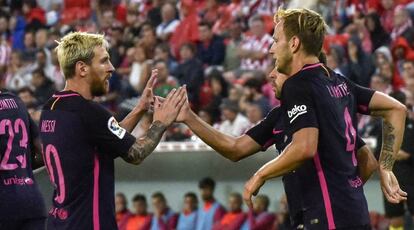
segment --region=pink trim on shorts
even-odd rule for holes
[[[93,186],[94,184],[93,193],[93,230],[100,230],[99,208],[99,163],[99,159],[97,154],[95,152],[94,161],[94,181]]]
[[[330,199],[326,180],[321,164],[318,151],[316,153],[314,158],[314,162],[316,167],[322,193],[325,209],[326,214],[328,222],[328,227],[330,230],[332,229],[336,229],[336,227],[334,221],[332,208]]]

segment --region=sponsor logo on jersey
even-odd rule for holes
[[[115,135],[120,139],[121,139],[125,136],[126,130],[119,125],[119,124],[114,117],[111,117],[108,121],[108,129]]]
[[[303,114],[307,113],[307,109],[306,105],[294,105],[294,107],[290,110],[287,111],[288,115],[289,118],[291,119],[290,122],[291,123],[299,116]]]

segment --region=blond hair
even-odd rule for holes
[[[315,12],[311,10],[305,9],[286,9],[288,10],[279,9],[274,18],[275,23],[278,23],[279,21],[283,21],[283,29],[287,40],[290,40],[293,36],[297,36],[300,40],[304,50],[307,54],[311,54],[317,56],[319,55],[322,49],[323,42],[327,27],[322,16]]]
[[[104,35],[100,34],[95,34],[83,32],[74,32],[66,35],[61,40],[57,42],[58,46],[55,48],[60,66],[66,79],[72,78],[75,74],[75,66],[78,61],[82,61],[89,65],[90,65],[92,60],[94,56],[94,51],[95,47],[105,46],[103,47],[108,48],[108,42],[104,39]]]

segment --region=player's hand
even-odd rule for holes
[[[252,196],[258,195],[257,194],[265,182],[266,181],[257,174],[254,175],[254,176],[249,179],[246,183],[244,187],[243,198],[247,206],[251,209],[253,208]]]
[[[381,183],[381,188],[387,200],[391,203],[399,203],[402,201],[407,200],[407,193],[402,190],[401,189],[399,185],[398,181],[394,174],[391,170],[381,169],[379,170]]]
[[[153,69],[151,73],[150,79],[148,80],[146,85],[144,89],[137,105],[136,108],[140,110],[141,111],[146,111],[150,110],[154,103],[153,87],[154,87],[158,73],[158,69]]]
[[[185,101],[176,119],[176,122],[183,122],[185,123],[188,119],[190,115],[192,112],[188,99],[188,97],[186,89],[185,90]]]
[[[165,125],[168,126],[176,119],[181,108],[185,102],[186,99],[185,94],[185,87],[187,86],[183,85],[185,86],[178,88],[180,89],[172,89],[163,102],[161,102],[159,98],[155,96],[154,111],[153,120],[155,121],[159,121]]]

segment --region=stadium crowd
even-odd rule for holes
[[[271,108],[279,104],[266,77],[274,66],[267,52],[272,42],[273,15],[278,7],[297,7],[299,1],[266,0],[246,1],[203,0],[169,1],[120,0],[116,1],[103,0],[97,1],[50,0],[46,1],[25,0],[21,1],[1,1],[0,32],[0,89],[18,94],[26,104],[35,120],[39,118],[39,110],[44,102],[55,92],[64,89],[64,80],[55,53],[56,40],[71,31],[84,31],[104,33],[110,44],[111,61],[116,69],[110,81],[111,94],[95,99],[110,109],[119,118],[124,116],[137,101],[153,68],[160,69],[154,92],[159,96],[166,96],[171,89],[187,83],[189,98],[193,108],[206,121],[226,133],[236,136],[240,135],[263,118]],[[407,104],[412,112],[414,88],[414,28],[412,24],[413,4],[406,0],[373,0],[367,1],[351,0],[323,1],[307,1],[308,7],[321,13],[330,27],[324,46],[327,57],[327,65],[361,85],[387,93],[398,91],[406,96]],[[165,141],[180,141],[193,139],[190,131],[182,125],[176,124],[165,135]],[[380,135],[374,122],[368,119],[361,119],[360,128],[363,137]],[[145,119],[135,131],[139,133],[148,126],[149,119]]]
[[[152,69],[157,68],[159,72],[154,90],[155,95],[164,97],[174,88],[186,84],[191,107],[208,123],[225,133],[238,136],[260,121],[272,108],[280,103],[275,97],[267,77],[273,67],[273,61],[267,52],[272,43],[273,15],[279,7],[304,7],[312,9],[322,14],[330,28],[324,44],[327,66],[361,85],[391,95],[407,105],[409,116],[405,133],[413,134],[414,114],[414,3],[409,0],[316,0],[303,2],[295,0],[185,0],[181,1],[165,0],[0,0],[0,90],[14,92],[24,101],[33,119],[38,122],[42,105],[56,92],[64,89],[64,81],[54,49],[57,40],[71,31],[83,31],[103,33],[110,44],[109,51],[112,63],[116,69],[110,80],[110,94],[95,99],[111,110],[120,119],[131,110],[141,95]],[[373,137],[378,141],[374,152],[378,156],[381,144],[381,120],[361,116],[358,129],[362,137]],[[164,141],[199,141],[183,124],[174,124],[165,135]],[[158,217],[162,214],[178,218],[177,214],[167,212],[166,200],[161,193],[156,193],[151,197],[154,208],[154,216]],[[190,193],[185,195],[184,216],[190,214],[196,207],[196,195]],[[229,199],[229,213],[240,212],[241,200],[239,194],[232,194]],[[146,212],[146,198],[138,194],[132,201],[137,214]],[[408,135],[404,151],[410,155],[401,161],[411,159],[414,152],[414,135]],[[133,132],[142,134],[149,126],[151,118],[146,116]],[[132,215],[122,223],[127,225],[145,221]],[[227,218],[223,211],[224,216],[220,223],[237,219],[236,214]],[[125,204],[126,200],[119,194],[117,202]],[[244,220],[249,220],[251,214],[245,213]],[[414,168],[410,160],[409,167]]]

